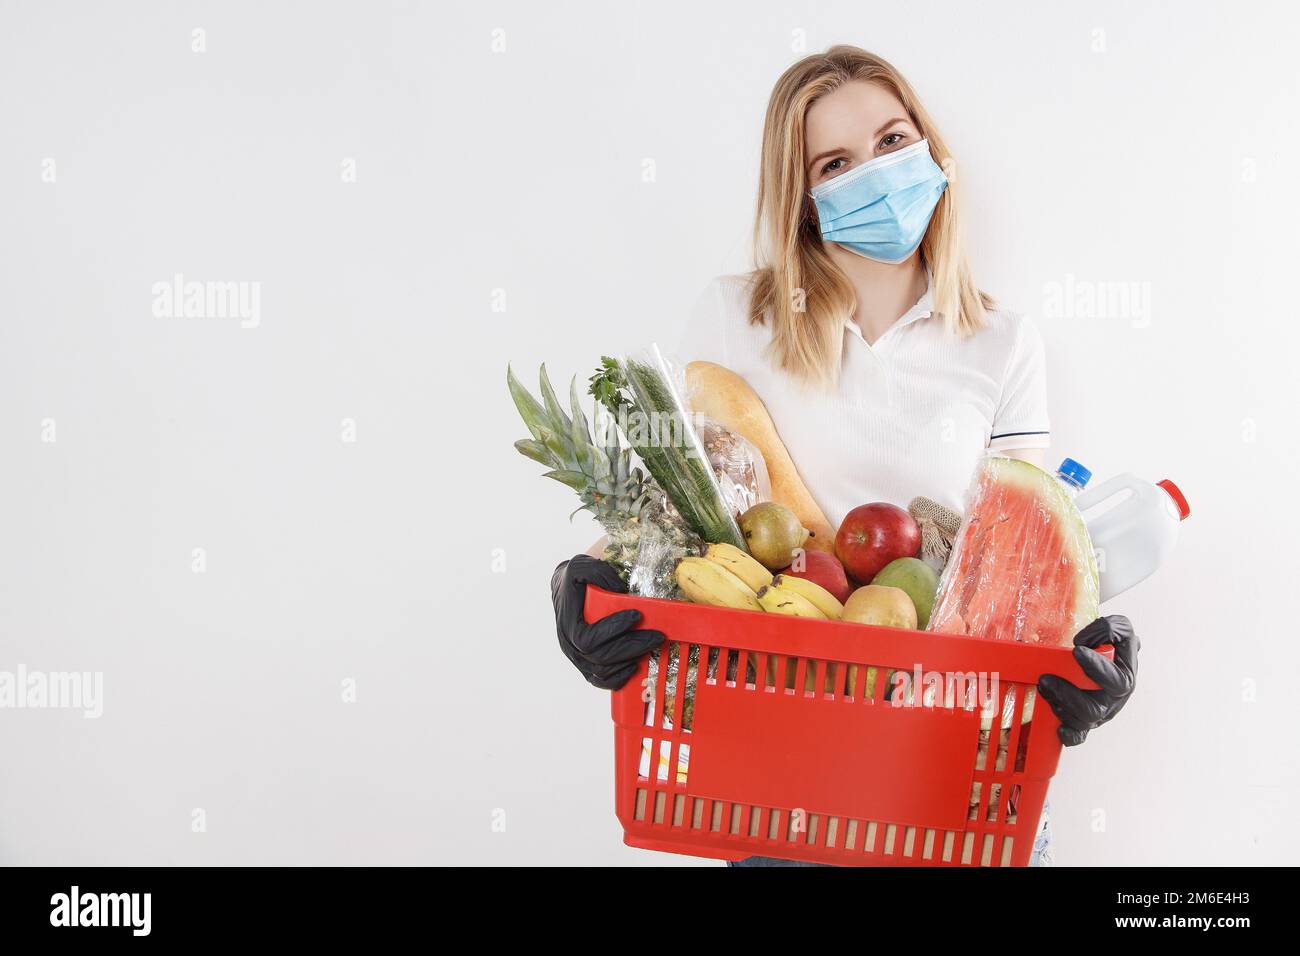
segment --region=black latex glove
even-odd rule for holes
[[[1056,675],[1044,675],[1038,682],[1038,690],[1061,722],[1058,734],[1065,747],[1083,743],[1089,731],[1111,720],[1123,707],[1134,691],[1140,642],[1128,618],[1122,615],[1110,615],[1093,621],[1074,637],[1074,657],[1086,675],[1098,685],[1099,690],[1084,690]],[[1114,645],[1114,662],[1092,649],[1105,644]]]
[[[588,582],[608,591],[626,592],[627,588],[613,568],[606,562],[584,554],[562,563],[555,569],[551,584],[560,646],[566,656],[592,685],[613,691],[622,687],[636,672],[641,658],[662,644],[665,635],[655,630],[632,631],[641,620],[641,613],[634,609],[618,611],[590,624],[585,621],[583,611]]]

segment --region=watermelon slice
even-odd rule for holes
[[[1076,633],[1098,616],[1099,577],[1087,526],[1058,479],[1032,464],[1005,457],[989,457],[980,464],[970,493],[967,510],[942,578],[929,626],[932,631],[1070,647]]]
[[[1081,515],[1056,478],[1036,466],[1016,459],[995,456],[984,459],[977,470],[964,517],[942,577],[928,628],[932,631],[1070,647],[1075,634],[1099,615],[1099,577],[1090,537]],[[981,715],[981,734],[991,734],[997,702],[987,701]],[[1005,733],[1014,721],[1013,696],[1004,698],[1000,726]],[[1032,718],[1036,693],[1031,689],[1025,695],[1021,720],[1026,725]]]

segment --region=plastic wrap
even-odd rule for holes
[[[763,457],[757,448],[742,436],[723,425],[710,419],[697,417],[695,421],[710,464],[718,481],[723,498],[731,515],[742,514],[758,502],[771,500],[771,483]]]
[[[674,575],[674,570],[679,559],[688,554],[699,554],[702,548],[701,539],[688,529],[680,517],[671,508],[662,490],[654,488],[647,503],[643,506],[638,524],[639,531],[634,555],[630,559],[627,583],[631,593],[651,598],[673,598],[677,596],[677,586]]]
[[[714,472],[691,413],[683,398],[685,383],[684,368],[670,361],[656,345],[618,358],[606,358],[592,381],[592,393],[615,419],[618,428],[689,528],[707,542],[725,542],[744,548],[745,543],[717,476]]]
[[[940,583],[929,626],[931,631],[1069,647],[1078,631],[1098,614],[1098,573],[1087,529],[1072,500],[1054,477],[1033,464],[991,455],[979,464],[967,498],[966,512]],[[1002,727],[1009,727],[1015,706],[1010,700],[1003,706]],[[1025,694],[1023,721],[1032,715],[1034,693]],[[982,727],[991,728],[993,714],[984,708]]]
[[[687,554],[700,554],[703,549],[703,540],[689,530],[662,490],[655,486],[642,513],[637,549],[631,563],[628,584],[632,593],[647,597],[672,598],[679,596],[673,572],[678,560]],[[762,457],[748,441],[715,422],[698,418],[695,424],[724,502],[730,514],[742,513],[755,503],[770,499],[770,484]]]

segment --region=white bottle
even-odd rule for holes
[[[1074,501],[1086,523],[1097,557],[1100,576],[1100,601],[1104,603],[1149,577],[1171,553],[1177,541],[1180,524],[1190,513],[1187,501],[1174,483],[1166,479],[1153,484],[1130,474],[1121,474],[1082,492]],[[1126,492],[1126,497],[1107,510],[1090,519],[1087,512],[1115,496]]]

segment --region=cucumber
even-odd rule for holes
[[[691,530],[710,543],[728,543],[747,551],[744,536],[727,506],[689,412],[671,385],[666,365],[656,347],[649,361],[602,357],[602,366],[592,378],[590,391],[614,417],[625,440],[633,448]]]

